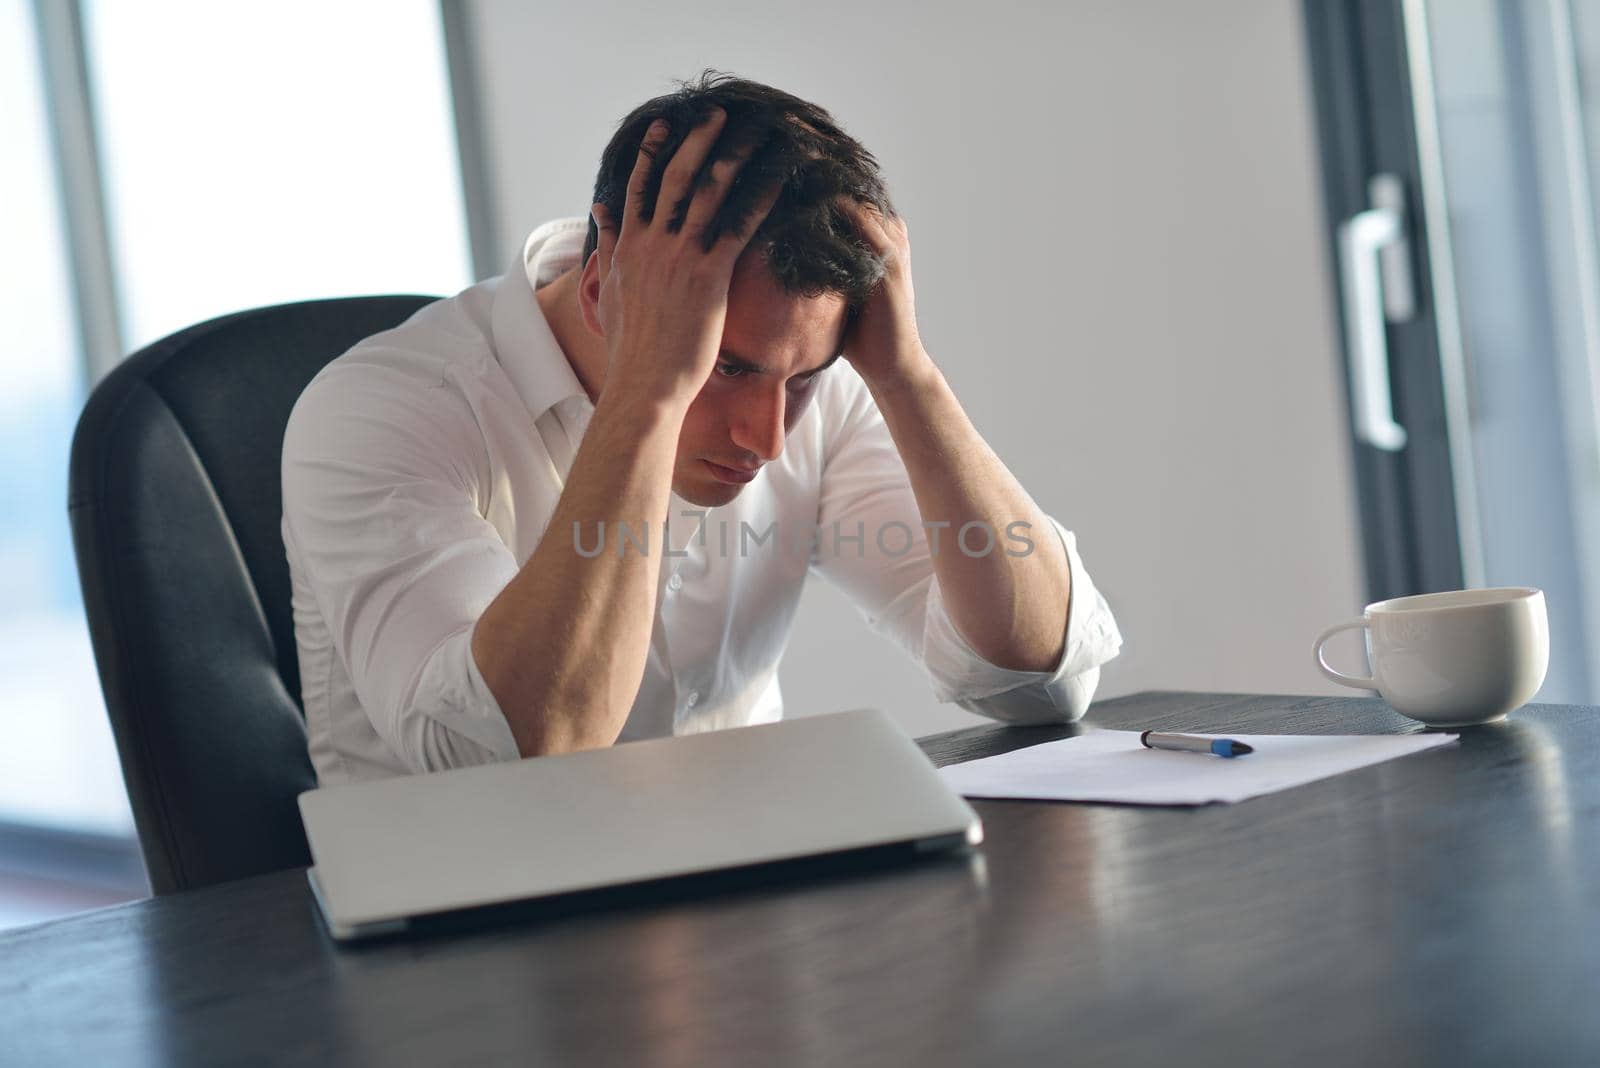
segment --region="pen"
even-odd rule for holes
[[[1147,730],[1140,734],[1140,743],[1148,748],[1210,753],[1226,758],[1232,758],[1253,752],[1253,748],[1247,744],[1225,738],[1216,739],[1191,735],[1155,732]]]

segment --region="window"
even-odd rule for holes
[[[195,322],[241,308],[308,298],[391,292],[453,293],[472,281],[439,8],[427,0],[343,0],[336,4],[289,0],[269,5],[221,4],[206,0],[93,0],[85,5],[85,31],[100,140],[115,272],[127,352]]]
[[[0,214],[6,239],[0,246],[0,293],[8,335],[3,350],[5,388],[0,393],[0,599],[0,761],[0,820],[126,833],[131,828],[82,612],[65,508],[68,447],[84,391],[60,201],[55,182],[46,104],[30,5],[20,0],[0,0],[0,97],[12,103],[0,111],[0,190]]]
[[[86,353],[78,293],[111,292],[118,328],[100,347],[124,356],[173,331],[238,309],[294,300],[371,293],[451,293],[472,282],[472,271],[440,6],[430,0],[348,0],[332,5],[290,0],[271,5],[218,4],[193,0],[0,2],[0,134],[7,149],[0,157],[0,305],[8,331],[0,412],[0,737],[0,927],[139,892],[124,874],[118,891],[80,859],[108,853],[96,843],[131,843],[132,826],[84,620],[65,507],[70,439],[101,353]],[[51,131],[92,129],[101,167],[87,194],[105,209],[106,227],[89,253],[74,259],[68,239],[68,213],[82,210],[85,174],[60,174]],[[65,12],[89,90],[86,103],[60,91],[61,34],[38,32]],[[17,892],[17,871],[36,872],[53,834],[63,869],[49,874],[56,902],[41,899],[36,882]],[[98,897],[72,891],[96,881]]]

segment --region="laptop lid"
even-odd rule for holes
[[[880,711],[858,710],[432,774],[315,789],[300,795],[299,803],[314,861],[312,886],[334,936],[344,938],[401,930],[412,918],[626,884],[893,845],[933,850],[981,842],[981,823],[966,802],[944,785],[921,750]]]

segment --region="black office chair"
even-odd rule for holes
[[[68,509],[92,642],[151,886],[159,895],[310,862],[295,796],[316,783],[308,756],[281,518],[280,454],[288,416],[299,394],[321,367],[363,338],[396,325],[435,297],[384,296],[306,302],[239,312],[180,331],[132,355],[96,387],[78,421],[71,452]]]

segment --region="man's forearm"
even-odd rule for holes
[[[640,144],[623,203],[592,204],[597,246],[580,267],[551,283],[540,303],[548,316],[569,320],[572,351],[605,339],[597,405],[544,538],[524,566],[481,616],[473,632],[472,653],[524,756],[611,745],[619,737],[640,687],[653,625],[661,554],[625,548],[619,535],[615,554],[604,551],[603,536],[623,523],[643,532],[666,519],[679,437],[689,408],[710,377],[719,353],[735,266],[785,185],[767,178],[734,227],[713,226],[720,205],[756,146],[710,158],[728,112],[715,106],[693,122],[669,157],[662,155],[672,130],[665,117],[652,122]],[[601,552],[580,552],[575,535],[590,524],[600,524]],[[655,212],[657,199],[675,210]]]
[[[634,532],[659,526],[668,510],[676,445],[684,416],[682,408],[653,399],[603,394],[578,451],[546,535],[518,574],[486,609],[473,632],[472,651],[477,665],[506,718],[523,757],[611,745],[619,735],[635,699],[643,674],[654,617],[660,554],[622,546],[617,524],[626,523]],[[608,534],[614,543],[591,555],[588,539]],[[585,538],[583,554],[578,551],[577,531]]]
[[[938,539],[932,562],[950,617],[972,648],[992,663],[1011,670],[1049,671],[1061,656],[1071,592],[1069,567],[1064,549],[1051,524],[978,433],[933,361],[925,358],[886,382],[867,382],[905,466],[931,546]],[[1030,550],[1006,538],[1008,525],[1025,521]],[[983,522],[988,530],[971,529],[964,543],[958,539],[963,525]]]

